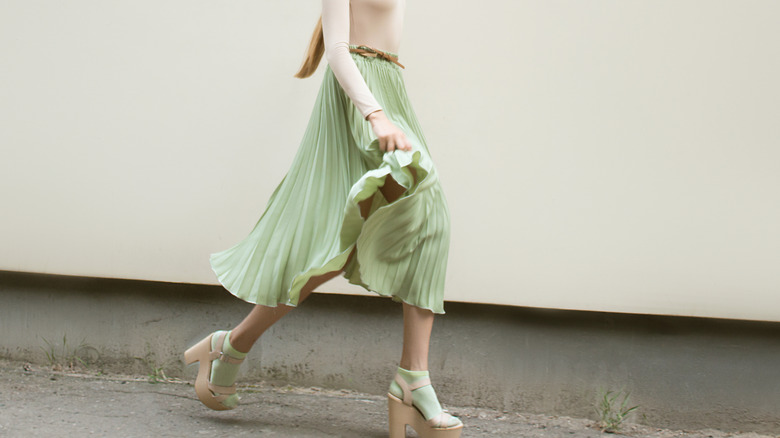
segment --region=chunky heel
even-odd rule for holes
[[[223,352],[222,349],[226,334],[225,331],[218,336],[216,342],[216,347],[213,351],[211,348],[213,333],[209,335],[185,351],[184,356],[185,363],[189,365],[195,362],[199,362],[199,368],[195,383],[195,390],[198,397],[201,402],[208,407],[214,410],[226,410],[233,409],[235,406],[225,406],[222,402],[226,400],[229,396],[236,393],[236,385],[226,386],[215,385],[210,382],[211,368],[212,361],[218,359],[229,363],[240,364],[244,360],[232,357]]]
[[[190,365],[198,360],[202,357],[207,357],[210,350],[211,334],[190,348],[185,351],[184,356],[185,364]]]
[[[430,378],[425,378],[409,385],[400,375],[396,374],[395,380],[403,390],[403,400],[388,392],[388,417],[390,438],[406,438],[406,425],[410,426],[416,431],[420,438],[459,438],[463,428],[462,423],[449,427],[442,427],[442,425],[447,424],[451,416],[446,409],[429,420],[425,420],[424,416],[420,410],[412,404],[413,400],[412,390],[430,384]]]
[[[389,438],[406,438],[406,425],[412,422],[409,418],[408,411],[401,401],[393,396],[394,395],[388,393],[388,411],[389,433]]]

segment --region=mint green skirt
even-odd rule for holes
[[[365,120],[346,94],[328,65],[304,135],[290,168],[269,199],[264,212],[247,237],[228,249],[210,255],[210,264],[220,283],[235,296],[245,301],[274,307],[278,304],[297,306],[301,289],[311,277],[343,269],[347,281],[383,296],[442,314],[450,236],[450,217],[447,202],[421,128],[407,94],[400,66],[378,57],[372,58],[350,52],[368,86],[390,121],[403,131],[412,144],[412,151],[382,152],[369,121]],[[379,190],[389,175],[407,190],[393,203],[388,203]],[[358,202],[375,195],[367,220],[361,216]],[[355,246],[358,251],[347,266],[346,261]],[[409,168],[414,168],[418,177],[416,182]]]

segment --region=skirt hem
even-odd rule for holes
[[[364,263],[360,263],[362,254],[360,250],[366,240],[361,231],[369,221],[375,220],[375,214],[394,215],[389,210],[396,208],[421,190],[428,188],[438,180],[434,167],[425,168],[420,162],[421,152],[397,150],[385,154],[384,162],[390,164],[367,172],[351,189],[340,235],[342,244],[348,247],[322,265],[296,274],[286,294],[290,299],[274,303],[255,300],[233,291],[223,280],[215,267],[215,254],[210,255],[211,268],[224,288],[238,298],[249,303],[276,307],[279,303],[297,308],[301,289],[313,277],[344,269],[343,275],[350,284],[357,285],[382,297],[389,297],[395,302],[401,302],[431,311],[436,314],[445,314],[444,308],[416,304],[393,292],[384,292],[389,286],[372,285],[373,282],[364,280],[366,275],[363,271]],[[399,177],[394,178],[401,185],[407,189],[402,195],[392,202],[378,207],[369,213],[368,219],[362,217],[358,203],[378,193],[382,196],[379,190],[385,183],[387,176],[405,170],[407,178]],[[354,247],[358,247],[357,256],[350,267],[345,265],[350,253]],[[418,177],[416,180],[408,169],[410,166],[414,168]],[[368,147],[379,147],[376,139],[376,144]]]

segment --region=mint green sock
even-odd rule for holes
[[[413,405],[419,408],[426,420],[431,418],[441,412],[442,408],[432,385],[426,385],[411,391],[413,394]],[[398,366],[397,371],[406,382],[410,384],[423,377],[429,377],[429,370],[417,371],[407,370]],[[389,392],[400,399],[403,399],[403,390],[394,379],[391,383]],[[461,422],[454,416],[446,426],[451,427]]]
[[[212,363],[210,380],[213,384],[221,386],[231,386],[235,381],[239,370],[240,364],[235,364],[224,362],[216,358]],[[246,357],[247,353],[238,351],[233,348],[229,340],[231,331],[228,331],[223,343],[223,351],[230,356],[238,359],[242,359]],[[221,403],[228,407],[234,407],[238,404],[239,398],[237,394],[232,394]],[[217,331],[212,335],[211,342],[212,350],[216,348],[217,339],[223,331]]]

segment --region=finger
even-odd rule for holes
[[[412,150],[412,142],[409,141],[409,137],[408,137],[404,135],[404,142],[403,140],[404,149],[405,151],[409,151]]]
[[[394,151],[395,149],[395,140],[392,138],[391,137],[388,141],[388,147],[387,151],[390,152]]]
[[[405,148],[405,144],[404,140],[402,136],[400,136],[396,139],[395,146],[397,150],[404,150]]]
[[[406,141],[407,141],[405,136],[402,132],[396,140],[396,149],[402,150],[406,150]]]
[[[411,151],[412,149],[412,145],[409,139],[407,137],[405,140],[405,146],[407,151]]]
[[[379,140],[379,146],[381,151],[386,151],[387,145],[387,139],[383,137],[380,137]]]

